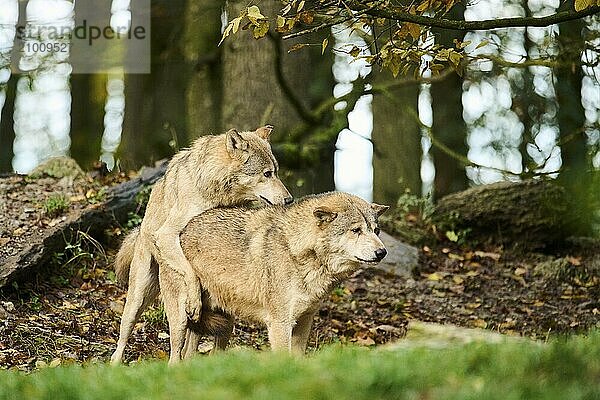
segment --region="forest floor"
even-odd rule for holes
[[[491,246],[473,247],[437,238],[429,244],[419,246],[419,265],[407,274],[395,275],[374,267],[361,270],[333,290],[324,302],[316,318],[309,343],[311,349],[336,342],[373,346],[400,339],[405,335],[408,322],[414,320],[481,328],[508,334],[542,340],[555,335],[585,332],[600,327],[600,247],[597,242],[581,241],[553,254],[524,253]],[[102,246],[83,232],[66,241],[66,251],[57,254],[55,263],[26,282],[15,283],[0,290],[0,368],[28,371],[50,365],[107,361],[115,347],[127,290],[116,284],[111,264],[126,227],[113,227]],[[135,328],[126,351],[126,361],[135,362],[142,359],[167,357],[169,345],[167,324],[159,302],[146,311]],[[47,199],[53,183],[45,180],[46,189],[29,190],[29,208],[11,207],[18,202],[4,202],[4,224],[16,217],[20,224],[10,228],[22,233],[36,230],[37,226],[27,226],[27,221],[43,224],[56,219],[25,218],[26,214],[35,213]],[[254,325],[239,323],[235,329],[231,345],[263,349],[268,347],[265,329]],[[95,192],[71,193],[74,198],[95,196]],[[9,252],[10,241],[3,240],[3,252]],[[205,353],[210,347],[209,340],[200,347]],[[122,181],[126,177],[122,176],[113,181]],[[77,200],[69,206],[77,207]]]

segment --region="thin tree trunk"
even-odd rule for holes
[[[584,27],[584,22],[580,20],[575,20],[560,25],[558,38],[559,50],[564,57],[560,57],[565,64],[555,70],[556,82],[555,87],[558,106],[558,122],[560,134],[562,165],[559,180],[573,198],[577,199],[578,209],[574,210],[575,214],[571,220],[576,224],[582,224],[588,227],[587,231],[591,231],[591,222],[594,211],[591,207],[595,195],[592,190],[593,182],[591,168],[591,162],[588,152],[587,140],[584,129],[585,121],[585,112],[581,102],[581,92],[583,72],[580,66],[575,62],[569,65],[568,60],[575,60],[580,56],[584,46],[582,31]]]
[[[104,110],[106,95],[106,87],[107,75],[102,75],[77,74],[71,76],[71,94],[72,98],[71,113],[71,128],[70,132],[71,138],[71,156],[82,166],[84,170],[88,170],[92,167],[93,162],[99,159],[102,135],[104,126],[103,125]]]
[[[186,146],[188,141],[186,121],[182,116],[186,111],[185,91],[187,86],[186,66],[181,51],[179,39],[183,34],[185,4],[184,0],[174,1],[162,0],[153,5],[151,40],[151,75],[125,75],[126,106],[121,150],[121,165],[127,168],[137,168],[159,158],[172,154],[173,150],[169,148],[169,141],[175,149]]]
[[[189,76],[185,93],[186,107],[187,111],[185,117],[187,121],[188,135],[190,139],[210,133],[220,133],[223,129],[221,119],[221,106],[223,86],[221,66],[221,50],[217,45],[220,38],[221,13],[225,5],[223,1],[201,2],[193,0],[187,0],[184,19],[185,27],[182,39],[182,51],[186,66],[186,72]]]
[[[14,105],[16,93],[17,76],[12,76],[7,83],[6,88],[6,98],[4,106],[0,112],[1,113],[0,120],[0,171],[12,171],[13,143],[15,138],[14,127],[14,121],[13,117],[14,113]]]
[[[372,136],[374,147],[373,167],[374,173],[373,192],[375,201],[385,204],[396,204],[399,196],[407,189],[420,196],[422,184],[420,176],[420,167],[422,155],[420,125],[418,119],[418,107],[417,103],[419,90],[418,85],[401,88],[390,93],[389,97],[382,94],[373,96],[373,132]],[[375,81],[381,81],[386,72],[374,72],[376,76]]]
[[[277,34],[272,32],[271,37],[255,41],[250,32],[241,30],[226,39],[222,45],[222,79],[223,83],[222,110],[222,126],[224,130],[231,128],[251,130],[266,124],[272,124],[275,128],[273,139],[275,150],[289,144],[295,151],[278,151],[278,159],[286,174],[283,178],[295,195],[318,192],[333,189],[333,157],[335,136],[329,137],[325,143],[319,142],[317,151],[324,157],[317,157],[308,168],[293,170],[287,166],[304,164],[302,160],[285,158],[290,157],[302,158],[302,146],[316,137],[326,126],[322,126],[322,121],[311,120],[310,107],[331,96],[333,88],[331,69],[332,57],[320,56],[320,50],[313,47],[290,53],[285,52],[294,42],[282,42]],[[235,18],[248,3],[240,0],[228,1],[227,12],[230,19]],[[278,2],[270,0],[259,4],[261,11],[264,15],[272,16],[281,8]],[[301,38],[301,42],[311,42],[310,38]]]
[[[451,149],[460,154],[466,156],[467,152],[466,138],[467,130],[466,125],[462,117],[463,112],[462,99],[462,86],[463,80],[458,74],[453,74],[443,81],[431,84],[431,90],[433,117],[432,135]],[[463,164],[438,148],[434,145],[431,150],[435,168],[434,195],[438,198],[451,193],[463,190],[468,187],[468,181]],[[436,42],[448,47],[453,47],[453,40],[463,40],[464,36],[463,32],[445,30],[433,31],[436,36]],[[464,5],[455,5],[447,17],[454,19],[464,19]]]

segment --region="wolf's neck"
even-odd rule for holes
[[[232,206],[237,205],[240,201],[239,197],[231,190],[234,185],[232,174],[226,172],[232,167],[229,163],[224,164],[223,160],[229,160],[230,158],[226,150],[225,143],[221,146],[212,146],[212,152],[205,151],[207,147],[202,140],[219,141],[225,140],[220,136],[208,136],[198,139],[193,145],[196,151],[198,165],[203,166],[195,174],[196,178],[195,185],[199,193],[203,195],[212,207],[223,206]]]
[[[319,242],[319,228],[316,224],[315,218],[312,212],[313,207],[307,207],[300,204],[285,210],[286,215],[282,219],[284,223],[283,237],[297,268],[297,277],[302,283],[304,292],[314,298],[321,298],[328,293],[332,286],[347,277],[346,266],[341,264],[333,254],[323,253],[322,246]]]

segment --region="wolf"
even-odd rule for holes
[[[294,200],[278,176],[279,165],[272,152],[269,141],[273,126],[267,125],[254,131],[242,132],[232,129],[224,134],[204,136],[196,140],[190,148],[178,152],[169,163],[166,173],[153,187],[141,226],[126,237],[116,257],[115,269],[118,280],[123,283],[128,282],[129,286],[116,349],[111,358],[113,365],[121,362],[126,344],[134,325],[143,311],[158,295],[158,269],[167,269],[184,278],[184,286],[179,288],[185,297],[184,309],[191,320],[198,322],[202,306],[200,286],[191,266],[182,251],[178,236],[192,217],[216,206],[238,206],[257,200],[270,205],[290,204]]]
[[[181,246],[202,286],[202,313],[199,326],[192,327],[185,312],[186,285],[182,281],[184,277],[176,275],[172,269],[159,269],[159,279],[162,296],[169,325],[171,351],[169,363],[176,363],[192,353],[184,345],[190,326],[194,335],[205,333],[215,333],[215,349],[226,348],[235,317],[266,325],[271,349],[301,353],[305,350],[314,315],[321,301],[336,283],[352,274],[363,264],[376,265],[386,256],[387,250],[379,237],[378,217],[389,207],[368,202],[356,196],[340,192],[330,193],[309,196],[287,207],[275,206],[258,209],[226,208],[212,209],[192,218],[180,235]],[[187,337],[189,346],[197,346],[197,339],[191,340]]]

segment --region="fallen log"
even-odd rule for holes
[[[564,187],[551,180],[529,180],[520,182],[503,182],[480,186],[446,196],[439,200],[432,216],[432,221],[441,232],[452,232],[451,236],[458,238],[464,237],[468,241],[489,242],[532,249],[547,248],[563,242],[567,237],[578,234],[576,206],[569,201],[569,197]]]
[[[51,261],[53,254],[64,249],[67,238],[73,237],[77,231],[84,231],[91,235],[103,234],[104,230],[117,223],[123,224],[128,218],[129,213],[136,209],[136,196],[141,190],[157,181],[165,173],[167,162],[161,161],[151,168],[143,168],[137,177],[128,181],[93,192],[98,194],[96,198],[80,193],[86,190],[88,195],[92,189],[87,189],[84,179],[79,172],[74,176],[53,176],[35,177],[19,175],[6,176],[0,179],[0,244],[0,288],[15,280],[23,279]],[[62,202],[68,205],[62,214],[52,217],[50,205]]]

